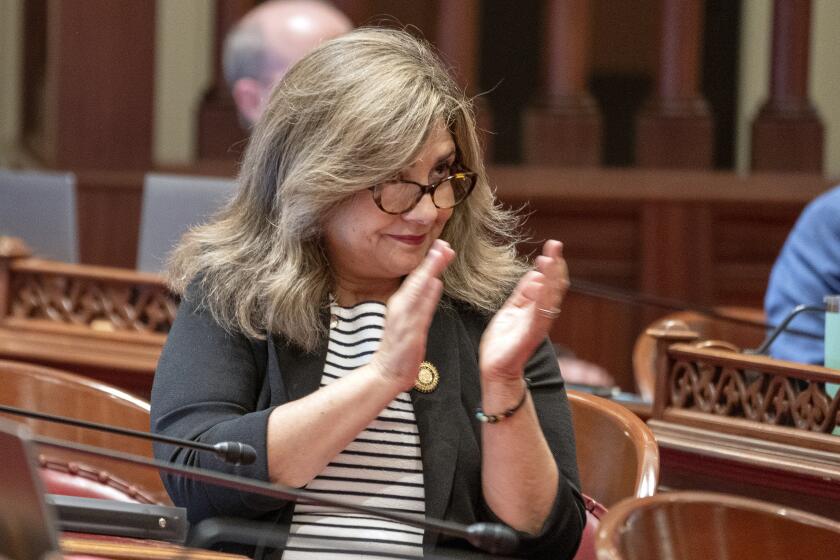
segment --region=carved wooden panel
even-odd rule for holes
[[[12,253],[0,256],[0,358],[56,367],[109,383],[136,395],[148,398],[158,358],[177,311],[178,298],[168,290],[162,277],[123,269],[63,263],[30,258]]]
[[[27,272],[14,275],[12,279],[10,305],[10,317],[22,319],[42,319],[76,325],[85,325],[100,331],[135,331],[167,334],[177,312],[177,301],[163,285],[110,283],[104,280],[38,272]]]
[[[840,382],[840,371],[742,353],[716,341],[697,341],[697,334],[684,325],[647,330],[657,341],[657,383],[652,419],[647,422],[653,430],[660,449],[661,487],[668,490],[687,489],[732,493],[799,508],[836,519],[840,516],[840,438],[831,433],[838,425],[840,396],[828,396],[824,384]],[[672,343],[681,340],[696,340],[691,343]]]
[[[830,434],[840,423],[838,412],[840,405],[840,392],[832,397],[825,392],[823,379],[805,379],[791,376],[791,372],[770,372],[729,364],[717,363],[709,358],[684,356],[671,362],[668,378],[667,407],[690,410],[730,418],[742,418],[758,423],[792,427],[797,429]],[[840,372],[835,377],[840,380]]]

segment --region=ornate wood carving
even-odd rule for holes
[[[838,408],[840,404],[840,392],[832,399],[824,390],[824,385],[821,381],[792,378],[782,373],[772,373],[720,364],[698,359],[681,359],[673,362],[668,373],[668,406],[679,409],[693,410],[718,416],[741,418],[760,423],[782,426],[822,433],[831,433],[838,424]]]
[[[653,330],[647,330],[658,342],[657,388],[653,417],[648,423],[654,431],[661,453],[662,469],[661,484],[668,489],[699,489],[743,495],[801,508],[834,518],[838,517],[837,501],[840,496],[840,438],[832,433],[840,424],[840,395],[831,398],[824,390],[825,383],[840,383],[840,371],[732,351],[729,346],[708,341],[669,344]]]
[[[824,390],[825,383],[840,383],[840,372],[827,368],[794,363],[719,349],[706,342],[690,344],[675,344],[661,350],[667,358],[659,373],[665,378],[655,398],[659,406],[654,409],[655,416],[664,417],[670,413],[688,411],[730,420],[737,419],[748,422],[738,428],[745,433],[767,435],[762,426],[777,427],[821,434],[831,434],[840,424],[840,392],[833,397]],[[780,437],[787,432],[783,431],[774,432]]]
[[[163,279],[155,275],[120,269],[85,265],[70,264],[0,254],[0,357],[61,368],[110,383],[137,395],[149,397],[152,379],[161,350],[177,311],[178,298],[168,290]]]
[[[157,333],[168,333],[177,311],[177,301],[162,284],[132,284],[110,283],[106,280],[78,277],[32,271],[15,274],[12,281],[10,303],[10,316],[19,319],[41,319],[67,324],[84,325],[98,331],[133,331]]]

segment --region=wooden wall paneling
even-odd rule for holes
[[[706,102],[699,90],[700,59],[703,21],[703,0],[663,0],[660,39],[660,57],[656,93],[649,101],[637,118],[636,160],[638,165],[644,167],[711,168],[713,164],[713,120]]]
[[[523,160],[528,163],[580,166],[592,166],[600,164],[602,138],[600,113],[594,99],[587,90],[590,15],[591,11],[590,0],[544,0],[544,10],[541,61],[543,68],[542,88],[523,116]]]
[[[42,154],[53,153],[55,149],[51,140],[45,136],[52,131],[44,124],[52,116],[47,112],[52,108],[46,101],[53,96],[47,94],[47,0],[31,0],[24,5],[23,14],[24,21],[23,50],[21,95],[22,103],[22,134],[23,144],[32,154]]]
[[[633,344],[638,333],[639,317],[638,309],[621,303],[572,292],[567,295],[563,303],[563,311],[550,333],[551,340],[571,349],[577,357],[602,366],[612,375],[616,382],[624,391],[635,392],[636,388],[633,376],[631,360]]]
[[[61,169],[137,169],[149,167],[151,159],[154,71],[155,3],[138,0],[115,2],[107,0],[51,0],[44,4],[25,5],[25,10],[36,10],[46,18],[45,33],[46,47],[42,83],[29,82],[28,88],[38,87],[39,91],[28,90],[34,95],[23,100],[25,105],[36,104],[36,111],[42,111],[43,119],[34,124],[30,119],[27,143],[48,166]],[[42,78],[37,75],[28,77],[38,81]],[[25,113],[32,114],[31,108],[24,108]],[[34,130],[33,124],[43,128]]]
[[[823,159],[823,125],[808,97],[808,83],[811,0],[775,0],[774,5],[771,67],[770,72],[769,96],[752,125],[752,166],[754,170],[771,171],[798,171],[821,172]]]
[[[356,26],[382,26],[403,29],[421,36],[430,41],[434,41],[437,34],[437,2],[406,2],[402,0],[333,0],[333,4],[348,15]]]
[[[136,264],[144,173],[140,172],[104,172],[88,171],[77,173],[77,194],[80,258],[81,263],[134,269]]]
[[[479,35],[478,31],[479,17],[479,8],[477,0],[437,0],[437,23],[436,44],[443,58],[450,67],[453,75],[461,87],[474,92],[478,87],[478,63]]]
[[[756,307],[763,307],[764,294],[771,269],[794,223],[804,207],[804,203],[759,202],[751,205],[736,205],[720,203],[711,205],[714,227],[712,244],[715,255],[713,277],[714,281],[712,299],[717,304]]]
[[[708,305],[712,303],[714,281],[713,266],[714,256],[712,243],[713,225],[709,206],[701,202],[663,201],[652,200],[645,202],[641,210],[641,251],[638,288],[642,293],[671,298],[697,305]],[[641,319],[647,324],[663,313],[659,309],[645,309]]]
[[[500,198],[507,206],[518,207],[527,203],[525,228],[532,240],[521,247],[523,253],[535,254],[544,238],[562,239],[574,286],[574,278],[605,284],[631,292],[674,297],[694,305],[760,305],[769,271],[782,242],[805,203],[830,186],[829,180],[816,175],[791,174],[740,176],[730,173],[666,170],[563,169],[532,166],[494,166],[488,171]],[[571,292],[564,303],[562,315],[551,334],[553,340],[567,345],[578,355],[608,368],[624,389],[633,388],[631,358],[633,342],[645,326],[669,310],[609,301]]]
[[[517,198],[512,192],[504,201],[513,206],[528,204],[527,211],[532,212],[524,227],[530,241],[519,246],[521,253],[533,256],[538,254],[545,239],[554,238],[564,242],[564,252],[572,277],[631,290],[637,284],[638,224],[637,207],[619,202],[570,201],[559,198],[553,200]],[[630,357],[638,323],[638,309],[616,302],[571,291],[564,300],[562,317],[556,321],[551,333],[552,340],[572,349],[577,356],[605,367],[614,377],[619,385],[628,390],[634,389]]]
[[[214,62],[214,81],[204,95],[199,106],[197,123],[198,129],[198,159],[236,159],[240,153],[234,147],[248,136],[239,123],[236,108],[224,77],[223,66],[223,52],[224,40],[228,32],[246,12],[255,6],[255,0],[216,0],[216,10],[214,30],[215,39],[213,52]]]

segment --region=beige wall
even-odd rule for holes
[[[827,176],[840,178],[840,48],[838,48],[838,33],[840,33],[840,3],[836,0],[816,0],[812,20],[815,42],[812,47],[812,58],[810,80],[810,89],[813,100],[825,124],[824,150],[824,169]]]
[[[824,171],[827,176],[840,176],[840,50],[836,47],[838,28],[840,21],[840,3],[836,0],[813,0],[809,86],[811,98],[823,121],[825,129],[824,144]],[[743,4],[739,86],[736,167],[741,173],[749,170],[751,124],[759,109],[767,97],[771,50],[772,0],[744,0]]]
[[[0,0],[0,166],[5,164],[9,150],[17,143],[21,112],[20,95],[21,80],[20,75],[21,64],[22,10],[22,0]]]
[[[212,67],[214,4],[211,0],[158,0],[157,7],[154,136],[153,156],[155,163],[162,164],[188,163],[195,157],[196,143],[195,117],[202,95],[210,85],[213,72]]]

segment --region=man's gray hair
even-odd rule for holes
[[[263,78],[266,57],[263,33],[257,22],[245,20],[238,23],[228,34],[225,40],[223,50],[223,71],[228,87],[232,89],[236,81],[245,78],[259,79]]]

